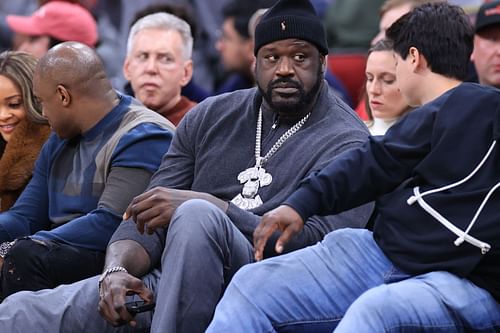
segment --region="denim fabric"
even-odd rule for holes
[[[290,254],[243,267],[234,277],[223,298],[217,307],[214,318],[208,329],[207,333],[220,332],[317,332],[461,332],[466,331],[495,332],[495,328],[500,329],[500,306],[486,291],[463,279],[446,272],[438,272],[412,277],[396,268],[381,251],[373,239],[371,232],[366,230],[345,229],[332,232],[321,243]]]

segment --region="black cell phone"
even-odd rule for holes
[[[125,304],[126,307],[129,313],[134,314],[136,314],[144,312],[153,310],[155,306],[155,302],[147,303],[144,301],[132,301],[134,302],[129,302]]]

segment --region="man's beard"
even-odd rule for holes
[[[320,66],[317,73],[317,79],[314,85],[310,90],[306,92],[303,86],[300,82],[291,79],[287,77],[280,78],[269,82],[265,91],[258,85],[258,88],[264,99],[274,112],[283,115],[288,115],[292,117],[304,115],[313,102],[317,94],[323,79],[323,74],[322,69]],[[286,85],[297,89],[298,99],[282,100],[274,102],[272,97],[273,89],[281,84],[288,84]]]

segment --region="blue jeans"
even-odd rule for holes
[[[217,308],[212,322],[206,332],[337,332],[362,332],[495,332],[500,329],[500,306],[489,293],[467,280],[446,272],[433,272],[417,276],[411,276],[398,270],[377,246],[370,231],[357,229],[343,229],[329,233],[321,243],[289,254],[245,266],[235,275]]]

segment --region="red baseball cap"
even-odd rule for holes
[[[77,41],[94,48],[98,38],[96,21],[88,10],[79,5],[62,1],[50,1],[41,7],[30,16],[24,16],[8,15],[6,19],[8,26],[15,32],[31,36],[35,36],[48,35],[56,39],[63,41]]]

